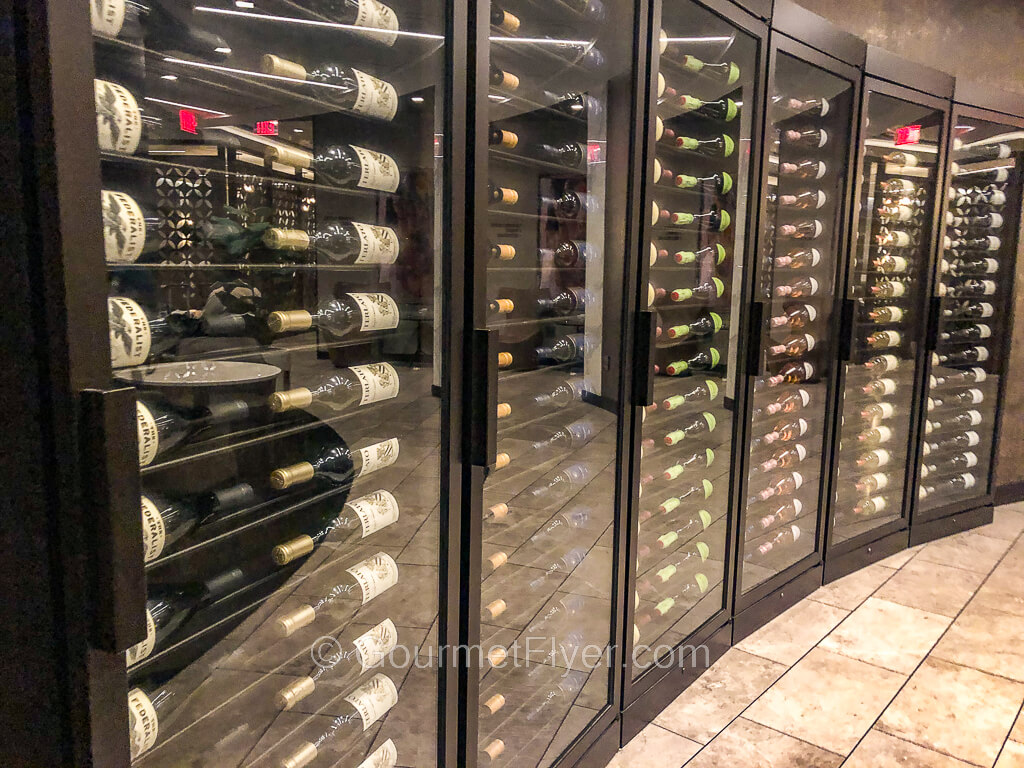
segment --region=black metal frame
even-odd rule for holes
[[[728,504],[730,519],[726,542],[726,565],[723,607],[656,664],[633,679],[633,601],[627,599],[621,637],[624,649],[622,744],[626,743],[667,704],[696,679],[704,670],[685,665],[685,653],[694,646],[707,645],[711,664],[728,649],[729,624],[732,611],[734,568],[731,560],[736,547],[740,468],[735,462],[731,472]],[[764,102],[764,68],[767,57],[767,25],[727,0],[692,0],[697,4],[721,17],[758,41],[759,74],[753,89],[754,104],[750,107],[756,116],[752,124],[750,171],[748,179],[748,193],[760,188],[759,174],[763,124],[760,118]],[[648,404],[652,382],[646,369],[640,373],[641,384],[634,393],[629,486],[629,542],[621,566],[624,570],[627,588],[625,594],[631,596],[636,585],[635,565],[637,548],[636,523],[639,507],[638,499],[641,432],[640,406]],[[656,78],[650,76],[658,69],[658,49],[652,45],[636,92],[645,96],[644,109],[638,110],[638,129],[644,140],[639,148],[636,167],[644,169],[643,179],[650,179],[654,156],[654,107],[657,103]],[[633,207],[632,219],[642,224],[634,240],[637,244],[650,242],[650,228],[646,213],[650,208],[652,197],[651,186],[645,184]],[[742,302],[740,317],[733,319],[739,324],[741,341],[737,356],[737,381],[742,382],[747,352],[744,342],[747,338],[748,306]],[[749,207],[742,265],[749,265],[754,251],[756,213]],[[631,282],[631,303],[645,294],[647,267],[641,258]],[[661,3],[654,2],[651,9],[649,28],[643,29],[654,41],[661,26]],[[746,413],[745,388],[740,384],[738,397],[733,406],[735,414]],[[742,420],[733,419],[733,447],[741,445]],[[637,349],[647,340],[639,335],[653,331],[649,324],[638,322]],[[636,307],[637,317],[652,314]]]
[[[926,253],[926,274],[932,275],[940,252],[940,226],[945,205],[939,197],[945,194],[943,185],[946,175],[953,81],[951,77],[904,60],[895,55],[872,46],[868,50],[865,77],[862,86],[857,136],[857,156],[852,175],[854,182],[853,200],[849,217],[848,248],[853,248],[859,234],[861,197],[860,181],[864,171],[863,133],[866,128],[868,98],[873,92],[940,110],[944,113],[936,170],[936,204],[932,212],[929,247]],[[904,494],[901,518],[871,529],[838,544],[832,543],[835,496],[835,487],[838,480],[838,426],[830,452],[828,507],[829,514],[826,529],[824,581],[828,583],[859,568],[907,548],[909,540],[910,511],[916,497],[916,486],[911,482],[916,474],[916,449],[924,413],[916,407],[911,416],[907,445]],[[926,342],[918,345],[912,403],[921,404],[927,380],[925,374],[928,352]],[[845,359],[838,360],[834,412],[837,418],[842,416],[846,393]],[[915,84],[944,91],[945,97],[892,82],[892,78],[905,68]],[[929,322],[930,293],[925,291],[917,307],[926,329]],[[849,307],[850,260],[843,265],[842,300]],[[840,346],[848,351],[853,332],[852,324],[840,329]],[[851,311],[843,311],[843,318],[848,324],[852,317]],[[885,79],[875,75],[891,76]]]
[[[850,81],[853,85],[851,125],[847,157],[856,157],[862,72],[866,46],[862,41],[834,27],[823,19],[786,0],[776,0],[769,51],[768,78],[769,92],[774,92],[776,64],[779,53],[787,54]],[[834,370],[830,375],[826,397],[825,423],[815,551],[746,592],[742,593],[741,558],[736,554],[733,638],[734,644],[822,585],[828,481],[827,451],[834,441],[836,374]],[[841,286],[846,264],[838,255],[845,254],[849,243],[847,220],[850,215],[854,175],[848,172],[843,198],[834,280],[834,285]],[[762,171],[758,202],[757,247],[761,246],[762,224],[766,216],[766,173]],[[835,302],[829,334],[838,339],[842,319],[841,302]],[[760,344],[761,328],[751,325],[748,344],[753,355]],[[750,445],[751,415],[748,407],[744,412],[744,440],[740,445]],[[745,498],[749,457],[744,450],[742,471],[743,491],[740,498]],[[747,372],[747,391],[752,393],[755,367]],[[748,296],[754,296],[755,270],[750,270]],[[752,300],[750,314],[755,317],[761,314],[762,305]],[[768,121],[766,109],[762,120]]]

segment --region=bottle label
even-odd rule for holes
[[[804,337],[806,345],[806,350],[809,351],[813,350],[816,342],[815,338],[809,334],[805,334]]]
[[[126,666],[131,666],[147,658],[153,651],[155,644],[156,625],[151,613],[147,608],[146,613],[146,636],[144,640],[128,649],[126,652]]]
[[[100,34],[116,37],[122,29],[125,13],[125,0],[91,0],[90,5],[91,26],[93,31]]]
[[[972,430],[964,433],[968,440],[968,446],[971,447],[977,446],[980,442],[980,437],[977,432]]]
[[[363,538],[397,521],[399,517],[399,507],[396,499],[389,491],[379,490],[351,501],[346,504],[361,522]]]
[[[989,353],[987,348],[983,347],[975,347],[978,362],[983,362],[989,359]]]
[[[140,467],[148,466],[156,457],[159,447],[159,435],[156,420],[146,405],[141,402],[137,402],[137,424],[139,459]]]
[[[387,675],[377,674],[368,682],[358,688],[349,695],[344,698],[360,715],[365,731],[392,708],[398,701],[398,692],[394,683]]]
[[[361,467],[355,477],[360,477],[390,466],[395,463],[399,455],[399,442],[397,438],[390,439],[358,450],[358,454],[361,458]]]
[[[109,263],[134,263],[141,254],[146,238],[146,222],[141,209],[135,200],[128,194],[107,190],[102,190],[102,210],[105,258]]]
[[[398,189],[400,178],[399,169],[394,159],[385,153],[367,149],[353,145],[352,149],[357,155],[360,165],[360,177],[357,185],[362,188],[394,193]]]
[[[973,474],[968,473],[961,475],[964,482],[964,490],[973,488],[976,484],[976,479]]]
[[[388,739],[363,762],[356,768],[395,768],[398,758],[397,749],[392,739]]]
[[[997,289],[996,282],[989,280],[982,280],[981,283],[982,290],[984,295],[991,295],[995,293]]]
[[[991,337],[991,330],[990,326],[984,325],[977,326],[979,334],[979,338],[983,339]]]
[[[399,241],[397,235],[393,229],[389,227],[370,225],[352,221],[352,225],[355,229],[360,243],[359,250],[354,263],[359,264],[392,264],[396,262],[399,250]]]
[[[397,645],[398,634],[397,629],[390,617],[354,640],[353,643],[360,661],[360,670],[363,674],[369,669],[377,665],[386,658]]]
[[[383,552],[377,554],[346,570],[360,586],[362,594],[362,604],[365,604],[396,584],[398,579],[398,566],[394,559],[389,555]]]
[[[399,36],[395,33],[399,28],[398,20],[394,11],[389,7],[375,0],[358,0],[357,14],[354,22],[354,26],[368,28],[365,32],[360,30],[359,34],[371,38],[388,46],[393,46]]]
[[[108,302],[108,320],[112,368],[119,368],[140,365],[148,358],[151,345],[150,325],[145,313],[135,301],[124,297],[109,297]]]
[[[158,734],[158,720],[156,711],[148,696],[140,688],[133,688],[128,694],[130,750],[130,759],[134,760],[147,751],[155,744]]]
[[[986,373],[983,369],[976,367],[970,369],[970,373],[973,377],[973,383],[980,383],[985,381],[987,377]]]
[[[357,86],[356,97],[352,108],[355,112],[389,121],[393,119],[397,111],[397,94],[394,87],[389,83],[364,73],[358,70],[352,70]]]
[[[361,390],[360,406],[395,398],[399,392],[399,377],[393,366],[388,363],[380,363],[367,365],[352,366],[350,370],[360,382]]]
[[[96,116],[100,150],[131,154],[137,150],[142,134],[142,124],[141,113],[134,97],[124,86],[98,79],[94,81]]]
[[[157,558],[162,553],[166,540],[166,530],[163,518],[155,504],[145,496],[141,496],[141,508],[144,554],[144,562],[149,562]]]
[[[388,295],[384,293],[349,293],[348,295],[359,308],[361,319],[360,331],[364,332],[394,329],[399,325],[399,311],[396,302]]]
[[[967,452],[963,454],[967,467],[971,468],[975,467],[978,463],[978,458],[976,454],[972,452]]]

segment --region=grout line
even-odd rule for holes
[[[1013,741],[1010,737],[1018,720],[1024,715],[1024,701],[1022,704],[1007,735],[1002,746],[997,754],[994,765],[998,763],[1001,756],[1008,742]],[[1014,743],[1020,743],[1015,741],[1014,741]]]

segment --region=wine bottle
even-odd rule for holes
[[[230,400],[213,403],[201,408],[187,409],[176,406],[150,395],[138,397],[136,404],[139,460],[140,467],[148,466],[158,458],[177,446],[181,445],[198,433],[207,428],[249,418],[249,405],[244,400]]]
[[[201,312],[196,310],[180,310],[161,315],[127,297],[109,297],[107,303],[111,361],[112,368],[121,368],[141,365],[174,348],[182,339],[197,335],[200,331]]]
[[[801,210],[819,210],[827,203],[827,196],[825,192],[820,190],[806,190],[796,194],[781,194],[769,193],[769,203],[785,208],[791,208]]]
[[[993,184],[989,184],[982,189],[975,188],[969,195],[970,201],[972,205],[979,208],[983,205],[993,208],[1000,208],[1006,204],[1006,193]]]
[[[585,346],[584,334],[570,334],[559,338],[550,346],[538,347],[534,350],[538,358],[552,360],[561,363],[574,362],[582,359]]]
[[[716,81],[728,86],[734,85],[738,81],[740,74],[740,70],[737,64],[732,62],[709,63],[691,55],[683,55],[678,58],[669,54],[664,57],[690,72],[707,76]]]
[[[537,149],[538,158],[548,162],[574,169],[581,170],[585,169],[590,158],[587,145],[576,142],[568,142],[555,145],[543,143]]]
[[[801,334],[789,337],[784,343],[769,346],[766,351],[770,355],[776,357],[797,357],[805,354],[814,349],[816,340],[811,334]]]
[[[361,115],[391,121],[397,112],[398,104],[398,95],[393,85],[353,68],[330,62],[321,64],[313,70],[306,70],[301,64],[267,53],[261,60],[261,71],[265,74],[287,81],[301,81],[304,86],[293,86],[299,93]]]
[[[919,245],[920,241],[920,237],[917,231],[908,232],[904,230],[891,229],[887,227],[881,227],[878,233],[875,237],[876,245],[883,247],[911,247]],[[894,271],[906,271],[905,267],[901,270],[891,270]]]
[[[939,335],[940,340],[947,342],[971,342],[986,339],[991,337],[992,333],[991,327],[985,324],[973,324],[941,332]]]
[[[895,347],[900,345],[902,341],[902,335],[897,331],[892,330],[888,331],[876,331],[867,336],[865,340],[868,347],[872,349],[882,349]]]
[[[279,763],[284,768],[302,768],[312,762],[331,740],[339,740],[343,744],[353,741],[392,709],[398,701],[398,690],[391,678],[379,672],[371,679],[348,694],[337,706],[341,713],[333,718],[326,730],[312,741],[303,741]]]
[[[759,464],[759,469],[763,472],[767,472],[781,468],[785,469],[798,464],[806,458],[808,454],[806,447],[798,443],[791,446],[782,446],[778,448],[771,454],[767,460]]]
[[[875,355],[863,364],[867,368],[872,375],[878,375],[884,373],[895,371],[900,366],[900,361],[895,355],[889,354]]]
[[[490,5],[490,23],[494,26],[506,32],[513,33],[517,32],[521,23],[519,18],[505,10],[501,6],[493,2]]]
[[[152,491],[144,491],[140,498],[143,539],[144,562],[151,562],[172,549],[176,543],[194,530],[206,516],[246,506],[255,502],[255,491],[250,484],[241,483],[228,487],[186,498],[170,499]]]
[[[395,230],[389,227],[373,225],[347,220],[332,220],[324,223],[323,227],[312,234],[296,229],[272,228],[266,230],[263,236],[263,245],[272,250],[301,251],[313,250],[326,263],[347,265],[352,264],[394,264],[397,260],[400,248],[400,242]]]
[[[958,414],[934,420],[929,419],[926,423],[925,433],[928,434],[954,429],[961,430],[980,425],[984,420],[981,412],[975,409],[971,409]]]
[[[727,254],[725,247],[720,242],[694,251],[681,250],[673,254],[673,259],[678,265],[696,264],[699,258],[710,257],[715,258],[715,265],[721,265],[725,259]]]
[[[881,448],[877,448],[857,457],[855,461],[858,467],[865,470],[875,470],[888,465],[892,459],[891,454],[887,449]]]
[[[671,411],[689,403],[697,403],[706,401],[710,402],[716,399],[720,391],[718,385],[712,380],[709,379],[695,385],[694,388],[684,393],[671,396],[662,401],[662,407],[666,410]]]
[[[688,371],[698,371],[709,370],[719,365],[721,358],[719,351],[716,348],[712,347],[707,350],[698,352],[688,358],[675,361],[666,366],[666,374],[670,376],[677,376]]]
[[[952,366],[984,362],[989,359],[989,352],[987,348],[983,347],[972,346],[967,348],[948,352],[932,354],[932,362],[933,366],[944,365],[950,365]]]
[[[778,171],[780,175],[803,179],[814,179],[819,180],[823,178],[828,171],[828,166],[822,161],[808,159],[798,162],[783,162],[779,164]]]
[[[378,363],[341,369],[330,375],[322,377],[315,385],[276,392],[269,397],[268,403],[271,411],[280,412],[298,408],[306,409],[314,405],[322,405],[336,412],[342,412],[355,407],[391,399],[398,395],[400,381],[396,370],[390,363]]]
[[[663,480],[675,480],[687,469],[693,467],[709,467],[714,463],[715,454],[712,449],[707,448],[702,451],[697,452],[684,459],[678,460],[674,464],[663,471]]]
[[[745,553],[744,559],[749,561],[759,556],[764,557],[774,549],[781,546],[794,543],[799,540],[801,533],[800,528],[796,525],[792,525],[788,528],[783,528],[770,539],[760,544],[755,550]]]
[[[532,449],[536,451],[549,449],[553,447],[568,450],[576,449],[587,443],[594,436],[594,426],[589,420],[577,420],[555,431],[545,440],[533,442]]]
[[[379,552],[346,570],[342,580],[336,584],[322,597],[312,604],[304,604],[287,612],[276,619],[273,626],[277,635],[282,638],[290,636],[300,629],[310,624],[316,619],[318,614],[339,600],[345,598],[344,608],[346,613],[353,613],[359,606],[364,605],[395,585],[399,577],[399,568],[392,556],[384,552]],[[358,599],[358,606],[354,604],[353,598]]]
[[[812,248],[792,250],[785,254],[774,258],[774,265],[779,268],[784,268],[797,269],[817,266],[821,258],[821,254],[818,248]]]
[[[714,312],[708,312],[689,324],[682,324],[670,327],[667,332],[667,336],[673,339],[688,336],[709,336],[721,330],[723,326],[723,321],[720,315]],[[718,364],[716,362],[711,367]]]
[[[954,239],[946,236],[943,241],[945,249],[958,254],[964,252],[981,251],[985,252],[998,251],[1002,244],[1001,239],[993,234],[974,238],[958,238]]]
[[[688,437],[693,437],[700,434],[713,432],[716,428],[718,422],[712,413],[705,411],[688,423],[683,426],[668,433],[664,439],[665,444],[670,446],[675,445]]]
[[[731,216],[727,211],[714,208],[708,211],[700,213],[678,212],[671,212],[659,208],[657,203],[652,203],[657,214],[658,223],[669,223],[674,226],[695,226],[704,229],[721,232],[726,230],[731,224]]]
[[[775,286],[774,292],[775,296],[782,297],[790,296],[796,298],[807,296],[813,296],[817,294],[819,289],[819,283],[814,277],[803,277],[792,282]]]
[[[540,249],[540,254],[542,258],[550,257],[553,264],[558,267],[567,268],[584,266],[596,256],[594,249],[585,241],[572,240],[561,243],[555,249]]]
[[[537,299],[538,310],[543,314],[567,315],[581,313],[585,310],[587,292],[581,287],[572,287],[564,289],[549,299],[545,297]]]
[[[948,395],[946,399],[949,404],[954,405],[978,405],[984,401],[984,393],[979,388],[971,388],[966,390]]]
[[[968,274],[979,274],[990,275],[998,272],[1000,265],[996,259],[988,257],[981,258],[954,259],[950,266],[950,271],[957,275]]]
[[[149,657],[156,649],[165,645],[167,640],[202,608],[244,586],[246,582],[246,575],[242,570],[236,568],[220,574],[202,583],[162,586],[153,588],[146,603],[146,638],[126,651],[126,666],[132,666]]]
[[[817,318],[817,311],[813,306],[801,303],[789,303],[784,306],[784,311],[782,315],[774,316],[769,319],[769,328],[775,328],[787,327],[794,330],[805,328]]]
[[[589,481],[591,473],[588,467],[583,464],[573,464],[559,472],[544,485],[530,491],[531,496],[535,498],[547,497],[552,493],[558,496],[567,495],[577,490]]]
[[[794,146],[806,148],[822,148],[829,142],[829,135],[825,129],[812,127],[802,130],[789,129],[781,132],[781,142]]]
[[[771,432],[767,433],[760,438],[754,438],[752,441],[752,448],[756,448],[761,444],[770,444],[777,441],[790,442],[807,434],[809,427],[808,422],[802,418],[798,418],[788,421],[782,421],[776,424]]]
[[[975,430],[969,430],[960,434],[938,440],[928,440],[923,443],[923,454],[927,456],[932,454],[956,449],[961,450],[976,447],[980,442],[980,436]]]
[[[676,136],[673,143],[677,149],[689,151],[711,158],[726,158],[731,156],[735,150],[735,141],[727,135],[723,134],[709,139],[700,139],[684,136]]]
[[[488,184],[488,200],[490,204],[495,204],[514,205],[518,203],[519,195],[515,189],[500,186],[490,182]]]
[[[552,103],[551,109],[574,116],[585,116],[595,119],[604,113],[604,105],[600,100],[589,94],[577,92],[559,93],[544,91],[544,97]]]
[[[586,193],[571,191],[567,191],[556,198],[541,196],[540,205],[542,211],[550,211],[553,215],[563,218],[576,218],[583,214],[590,212],[596,212],[600,207],[600,202],[596,196]]]
[[[923,210],[919,207],[900,204],[884,204],[878,208],[879,219],[887,226],[891,224],[900,223],[915,222],[920,219],[923,214]]]
[[[307,330],[314,327],[325,331],[338,339],[355,332],[364,333],[394,329],[399,325],[399,311],[395,300],[385,293],[345,293],[338,298],[322,301],[314,312],[303,310],[275,311],[268,316],[267,325],[272,332],[281,333]]]
[[[713,101],[704,101],[692,95],[680,95],[673,100],[671,104],[680,108],[683,114],[693,114],[712,119],[729,122],[736,118],[739,111],[738,105],[731,98],[724,98]]]
[[[872,264],[875,269],[886,274],[899,274],[907,272],[909,268],[909,261],[905,258],[900,256],[896,256],[886,251],[880,251],[878,256],[872,260]]]
[[[1011,157],[1012,151],[1010,145],[1002,142],[990,144],[974,144],[957,148],[961,158],[965,156],[971,160],[976,162],[985,160],[1006,159]]]
[[[904,296],[906,292],[906,284],[897,280],[882,279],[875,283],[869,288],[872,295],[878,298],[898,298]]]
[[[716,277],[712,277],[710,281],[702,283],[691,289],[681,288],[672,290],[669,296],[673,302],[680,302],[695,298],[705,300],[710,300],[715,298],[719,298],[724,294],[725,286],[723,281]]]
[[[802,503],[799,499],[793,498],[778,506],[771,512],[762,516],[754,523],[747,526],[746,531],[748,536],[755,534],[759,531],[764,531],[779,523],[788,522],[797,519],[802,513]]]
[[[488,142],[489,146],[497,146],[506,149],[513,149],[517,147],[519,143],[519,135],[512,131],[498,128],[493,125],[489,127],[488,136]],[[496,6],[492,5],[492,15]]]
[[[571,536],[571,531],[586,526],[590,519],[590,512],[585,509],[579,509],[559,513],[554,519],[550,521],[539,531],[531,536],[529,541],[534,544],[541,543],[547,540],[563,540]]]
[[[768,415],[773,415],[780,412],[787,413],[792,413],[807,407],[810,403],[811,399],[809,394],[805,389],[801,388],[778,397],[775,400],[753,410],[752,418],[756,419]]]
[[[907,152],[897,150],[885,154],[881,157],[887,163],[908,167],[915,167],[919,164],[919,160],[917,156]]]
[[[985,381],[987,377],[986,373],[982,368],[974,367],[969,369],[956,372],[947,372],[942,376],[931,375],[930,380],[930,387],[933,389],[947,385],[966,385],[980,383]]]
[[[584,393],[589,385],[585,379],[571,379],[565,381],[550,392],[538,395],[533,398],[533,402],[538,406],[563,408],[582,399]]]
[[[971,278],[966,278],[958,281],[951,289],[951,294],[955,297],[989,296],[994,294],[997,290],[998,286],[996,282],[992,280]]]
[[[895,406],[888,402],[878,402],[865,406],[861,411],[861,418],[866,421],[871,422],[879,420],[892,418],[896,412]]]
[[[317,547],[328,540],[338,544],[357,538],[364,538],[396,522],[399,518],[399,508],[396,498],[388,491],[382,489],[347,502],[340,514],[327,513],[322,521],[316,523],[305,533],[274,546],[271,553],[272,558],[277,565],[285,565],[313,553]]]
[[[883,490],[888,487],[890,477],[887,473],[878,472],[862,476],[855,481],[855,489],[860,493],[869,496],[879,490]]]
[[[891,305],[883,305],[872,308],[868,313],[868,317],[875,323],[884,324],[901,322],[904,317],[904,310],[899,307]]]
[[[823,225],[820,221],[815,219],[783,224],[776,228],[777,237],[789,237],[795,239],[816,239],[823,233]]]
[[[682,568],[688,570],[707,561],[711,553],[711,548],[706,542],[698,541],[684,551],[673,554],[671,563],[660,568],[652,575],[638,582],[636,594],[651,597],[664,591],[664,585],[670,583],[679,573]],[[658,549],[665,549],[659,545]]]
[[[887,194],[896,195],[900,194],[905,195],[917,192],[917,185],[913,182],[907,179],[899,178],[895,178],[881,181],[879,185],[882,191]]]
[[[161,718],[166,718],[178,707],[182,700],[175,689],[168,685],[151,685],[143,684],[132,688],[128,691],[127,702],[129,721],[128,733],[129,737],[130,758],[132,762],[148,751],[156,744],[159,734],[159,723]]]
[[[852,507],[853,514],[859,517],[873,516],[885,511],[888,506],[888,502],[886,498],[882,496],[874,496],[861,500]]]
[[[803,485],[803,477],[799,472],[793,471],[773,481],[756,494],[748,498],[747,503],[748,506],[755,503],[766,501],[774,496],[782,496],[791,495]]]
[[[520,84],[520,78],[512,73],[503,70],[492,62],[489,71],[489,81],[491,86],[508,91],[513,91],[517,90]]]
[[[163,52],[178,52],[197,57],[203,61],[218,62],[228,59],[233,52],[223,38],[200,27],[192,17],[192,4],[179,4],[165,0],[97,0],[90,4],[91,27],[94,33],[129,40],[141,33],[141,41],[148,50]]]
[[[684,489],[677,489],[678,492],[661,503],[658,508],[659,514],[667,514],[675,510],[686,498],[697,497],[707,501],[714,492],[713,482],[704,478],[699,483],[690,485]],[[692,528],[699,522],[704,525],[705,530],[711,521],[710,514],[705,510],[699,510],[696,517],[688,520],[683,527],[673,532],[675,536],[669,543],[673,543],[679,535]]]
[[[1007,181],[1009,177],[1008,169],[1004,167],[998,167],[983,169],[974,169],[966,171],[961,171],[957,162],[951,162],[950,167],[952,175],[963,177],[970,176],[969,181],[973,183],[981,181],[989,181],[995,183],[1003,183]]]
[[[1002,215],[994,211],[972,215],[968,215],[953,217],[952,226],[958,230],[972,231],[979,230],[996,230],[1001,229],[1004,223],[1004,219]]]
[[[799,383],[810,380],[815,374],[814,366],[809,362],[802,361],[798,362],[789,362],[782,366],[778,374],[768,377],[765,381],[766,386],[771,387],[777,386],[784,383],[793,384]]]
[[[733,187],[733,180],[731,175],[723,171],[706,176],[693,176],[685,174],[679,174],[674,177],[673,182],[676,187],[684,189],[696,189],[706,187],[713,188],[716,195],[723,195],[728,193]]]
[[[111,264],[127,264],[136,262],[140,256],[158,251],[163,243],[159,230],[160,219],[157,213],[141,204],[129,194],[120,191],[102,190],[101,195],[105,260]]]
[[[324,433],[319,433],[318,449],[310,460],[300,462],[273,470],[270,475],[270,486],[278,490],[314,480],[320,480],[333,485],[345,485],[362,476],[390,466],[398,459],[400,448],[398,438],[393,438],[352,451],[342,438],[331,431],[328,440],[324,440]]]
[[[356,188],[391,193],[396,192],[402,178],[395,159],[383,152],[349,144],[337,144],[312,154],[305,151],[281,145],[266,147],[265,156],[270,160],[302,169],[311,169],[315,174],[317,183],[343,188]]]
[[[883,425],[881,425],[864,431],[857,435],[857,441],[860,446],[876,446],[891,442],[893,436],[892,429]]]
[[[799,99],[799,98],[777,95],[772,97],[772,103],[784,109],[805,114],[811,117],[825,117],[831,110],[831,103],[825,98],[817,98]]]
[[[883,397],[895,394],[897,387],[895,380],[888,378],[878,378],[863,386],[861,391],[865,394],[876,397]]]
[[[302,4],[301,9],[314,14],[317,21],[321,21],[325,18],[349,27],[353,33],[390,47],[398,40],[399,22],[394,9],[375,0],[308,0]]]

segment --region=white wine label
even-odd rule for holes
[[[134,263],[142,253],[146,237],[146,223],[142,210],[134,199],[128,194],[107,190],[102,190],[102,210],[105,259],[111,263]]]
[[[368,682],[358,688],[344,699],[357,711],[361,718],[364,731],[372,725],[392,708],[398,701],[398,692],[394,683],[387,675],[377,674]]]
[[[967,473],[961,475],[964,482],[964,490],[973,488],[976,484],[976,479],[973,474]]]
[[[394,559],[386,553],[380,552],[346,570],[360,586],[362,594],[362,604],[365,604],[396,584],[398,579],[398,566]]]
[[[983,293],[985,295],[991,295],[995,293],[997,289],[996,282],[989,280],[981,280]]]
[[[393,264],[397,259],[399,251],[399,239],[393,228],[352,222],[360,242],[359,252],[354,263],[359,264]]]
[[[398,37],[399,22],[395,13],[391,8],[375,0],[358,0],[357,15],[353,25],[360,27],[368,28],[365,32],[361,31],[360,34],[378,41],[388,46],[393,46]]]
[[[976,367],[970,369],[970,373],[972,374],[974,383],[980,383],[985,381],[987,377],[986,373],[983,369]]]
[[[377,665],[389,655],[397,646],[398,634],[394,622],[389,618],[353,640],[361,666],[361,673],[365,673],[369,669]]]
[[[156,457],[159,447],[159,435],[156,420],[147,406],[141,402],[137,402],[137,420],[139,463],[140,467],[148,466]]]
[[[973,452],[970,451],[963,454],[963,456],[966,462],[966,466],[969,468],[975,467],[978,463],[978,459],[977,455]]]
[[[394,329],[399,325],[399,312],[397,304],[391,297],[384,293],[349,293],[348,295],[355,303],[360,311],[361,322],[360,331],[364,332]]]
[[[976,426],[980,424],[983,420],[982,416],[980,412],[972,409],[973,410],[968,411],[967,414],[970,420],[970,426]]]
[[[392,739],[388,739],[364,761],[356,768],[395,768],[398,758],[397,749]]]
[[[146,496],[141,496],[141,508],[144,554],[144,562],[149,562],[157,558],[162,553],[166,540],[166,530],[163,518],[157,506]]]
[[[137,150],[142,134],[142,123],[141,114],[134,96],[123,86],[107,81],[96,79],[94,83],[96,116],[100,150],[131,154]]]
[[[990,326],[986,325],[978,325],[977,327],[979,335],[979,338],[983,339],[991,337],[991,330]]]
[[[390,439],[358,450],[361,461],[361,466],[355,477],[360,477],[390,466],[396,462],[399,455],[400,446],[397,438]]]
[[[893,405],[890,403],[884,402],[879,404],[879,408],[881,413],[880,417],[884,419],[891,418],[894,414],[895,410]]]
[[[128,694],[130,753],[130,759],[134,760],[147,751],[155,744],[158,734],[158,720],[156,711],[148,696],[140,688],[133,688]]]
[[[975,347],[976,352],[977,356],[977,362],[983,362],[989,359],[989,352],[987,348],[983,347]]]
[[[396,499],[390,492],[382,489],[349,502],[346,505],[361,522],[363,538],[396,522],[399,517],[399,507]]]
[[[879,442],[889,442],[892,437],[892,432],[891,428],[884,426],[878,426],[877,429],[879,437],[878,436]]]
[[[395,117],[398,105],[398,98],[394,87],[389,83],[364,73],[358,70],[352,70],[357,86],[356,97],[352,108],[355,112],[389,121]]]
[[[977,432],[970,430],[964,433],[968,440],[968,446],[971,447],[977,446],[980,442],[980,437]]]
[[[802,476],[799,472],[793,472],[792,475],[793,480],[795,489],[799,489],[802,485],[803,481]]]
[[[813,336],[809,334],[805,334],[804,336],[807,347],[807,351],[813,350],[815,345],[816,340]]]
[[[980,317],[983,318],[991,317],[993,315],[994,309],[991,304],[983,301],[980,305],[981,310]]]
[[[143,364],[148,357],[151,345],[150,324],[144,311],[135,301],[124,297],[109,297],[108,302],[108,319],[111,361],[112,367],[119,368]]]
[[[128,649],[126,652],[126,666],[131,666],[147,658],[154,650],[156,629],[155,622],[150,611],[146,609],[146,636],[144,640]]]
[[[976,388],[972,388],[966,391],[968,395],[970,395],[971,400],[969,401],[973,404],[977,404],[980,403],[984,400],[984,396],[981,390]]]
[[[385,153],[367,149],[353,145],[352,148],[360,161],[360,177],[357,183],[359,187],[392,193],[397,190],[400,180],[400,175],[398,167],[394,159]]]
[[[396,397],[399,393],[399,377],[393,366],[387,363],[380,363],[367,365],[352,366],[350,370],[360,382],[361,392],[360,405],[383,401]]]
[[[887,378],[876,380],[875,383],[879,384],[881,391],[872,392],[874,394],[883,395],[890,395],[896,392],[896,383],[893,379]]]
[[[122,29],[125,15],[125,0],[91,0],[90,7],[91,26],[93,31],[101,34],[116,37]]]

